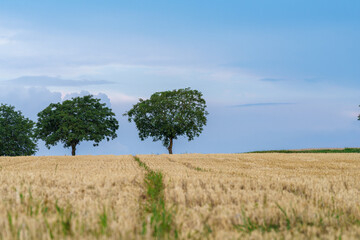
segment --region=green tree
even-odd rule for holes
[[[189,141],[193,140],[195,136],[198,137],[203,130],[203,126],[206,126],[208,112],[206,110],[206,102],[202,97],[202,93],[196,90],[192,90],[188,88],[170,91],[158,92],[155,93],[147,100],[140,99],[138,103],[123,115],[128,117],[129,122],[134,121],[139,132],[139,136],[141,140],[152,137],[154,142],[155,141],[161,140],[163,144],[168,150],[169,154],[172,154],[173,140],[177,139],[180,136],[186,135]]]
[[[34,132],[34,125],[35,123],[22,115],[21,111],[15,111],[15,107],[4,104],[0,104],[0,156],[20,156],[33,155],[37,151],[37,147],[36,140]]]
[[[70,100],[66,100],[61,103],[53,103],[38,114],[38,121],[36,125],[36,133],[39,139],[44,140],[47,147],[54,146],[59,142],[63,143],[65,148],[72,147],[72,155],[75,156],[76,152],[76,146],[82,141],[94,141],[94,146],[98,146],[99,142],[105,139],[108,141],[117,137],[116,130],[117,132],[119,126],[114,114],[110,108],[106,107],[104,103],[100,103],[100,99],[93,98],[92,94],[82,97],[77,97]]]

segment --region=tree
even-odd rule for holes
[[[38,114],[38,119],[36,133],[39,139],[44,140],[47,147],[54,146],[59,142],[63,143],[65,148],[72,147],[72,155],[75,156],[76,152],[76,146],[82,141],[94,141],[94,146],[98,146],[100,141],[106,139],[108,141],[117,137],[116,131],[118,130],[118,122],[115,117],[115,115],[110,108],[106,107],[104,103],[100,103],[100,99],[93,98],[92,94],[82,97],[78,97],[58,103],[53,103]]]
[[[37,151],[37,147],[36,140],[34,132],[34,125],[35,123],[22,115],[21,111],[15,111],[15,107],[1,103],[0,108],[0,156],[20,156],[33,155]]]
[[[179,136],[186,135],[189,141],[193,140],[195,136],[198,137],[203,130],[203,126],[206,126],[208,112],[206,110],[206,102],[202,97],[202,93],[196,90],[192,90],[188,88],[170,91],[156,92],[147,100],[139,99],[139,102],[135,105],[127,112],[123,115],[128,117],[129,122],[134,121],[139,132],[139,136],[141,140],[152,137],[154,142],[155,141],[161,140],[163,144],[168,150],[169,154],[172,154],[173,140],[177,139]]]

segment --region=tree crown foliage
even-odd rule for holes
[[[34,122],[27,118],[22,115],[21,111],[16,111],[14,107],[6,104],[1,104],[0,107],[0,156],[20,156],[33,155],[37,151],[37,147],[35,135],[34,130]]]
[[[142,99],[127,112],[123,115],[128,116],[129,122],[134,121],[139,132],[140,139],[143,140],[148,137],[152,137],[154,141],[162,140],[164,147],[169,147],[169,144],[172,144],[172,140],[184,135],[187,136],[188,140],[190,141],[199,136],[207,122],[206,102],[202,97],[202,93],[196,90],[191,90],[190,88],[186,88],[182,89],[154,93],[150,98],[146,100]]]
[[[106,104],[100,103],[100,99],[93,98],[92,94],[82,97],[77,97],[70,100],[66,100],[61,103],[53,103],[38,114],[37,128],[36,133],[39,138],[45,141],[45,145],[49,148],[60,142],[64,143],[64,147],[74,147],[82,141],[94,141],[94,146],[98,146],[99,142],[105,139],[108,141],[117,137],[116,131],[119,126],[114,114],[110,108],[106,107]]]

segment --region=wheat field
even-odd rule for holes
[[[162,209],[172,218],[167,222],[173,230],[162,238],[197,239],[360,239],[360,155],[355,153],[315,154],[300,153],[292,154],[268,153],[251,154],[190,154],[168,155],[138,155],[138,163],[134,156],[88,156],[66,157],[0,157],[0,239],[153,239],[152,230],[144,231],[144,225],[152,226],[151,212],[146,210],[145,206],[151,192],[146,186],[144,179],[148,171],[163,173],[163,196],[166,207]],[[163,226],[160,218],[160,223],[156,227]]]
[[[0,239],[55,239],[72,237],[74,239],[93,239],[110,236],[115,239],[132,239],[139,230],[139,198],[142,194],[143,172],[134,161],[132,156],[78,156],[74,157],[30,157],[0,158],[0,194],[1,198],[0,207]]]

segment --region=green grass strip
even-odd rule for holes
[[[178,233],[173,223],[173,219],[174,211],[169,210],[165,205],[164,194],[164,189],[163,176],[160,171],[155,171],[151,170],[148,166],[137,157],[134,157],[135,161],[137,161],[140,167],[143,167],[147,172],[145,176],[144,182],[147,190],[146,195],[146,201],[144,209],[146,214],[147,213],[151,215],[150,222],[151,234],[154,238],[159,239],[178,239]],[[147,228],[148,224],[145,218],[143,225],[142,233],[144,236],[147,232]]]
[[[360,153],[360,148],[346,148],[342,149],[318,149],[300,150],[274,150],[262,151],[258,151],[248,152],[251,153]]]

